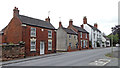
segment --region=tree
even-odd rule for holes
[[[116,43],[117,44],[119,40],[118,34],[114,34],[116,35],[109,35],[108,37],[110,40],[111,42],[113,37],[113,43],[114,47]]]

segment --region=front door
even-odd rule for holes
[[[40,55],[43,54],[44,54],[44,48],[45,50],[44,46],[44,42],[40,42]]]

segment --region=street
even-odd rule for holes
[[[118,66],[118,59],[116,58],[110,58],[105,56],[105,54],[111,52],[111,48],[110,47],[108,48],[101,48],[95,49],[85,50],[70,52],[63,53],[62,55],[59,55],[48,57],[38,59],[32,60],[21,62],[4,65],[7,66]],[[107,60],[106,63],[101,64],[96,60],[100,60],[103,59]],[[115,51],[118,50],[117,46],[116,48],[115,46],[113,50]]]

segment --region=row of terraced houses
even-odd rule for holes
[[[88,24],[87,19],[85,16],[83,19],[83,24],[80,26],[73,25],[73,21],[71,18],[69,21],[69,26],[66,28],[63,26],[61,20],[59,23],[59,28],[57,29],[50,23],[50,19],[49,16],[44,20],[37,19],[30,17],[22,15],[19,14],[19,12],[18,8],[15,7],[13,10],[13,17],[9,23],[0,33],[0,35],[2,39],[2,44],[7,44],[12,43],[16,44],[20,42],[25,42],[25,52],[27,56],[41,55],[44,54],[55,53],[57,51],[73,51],[77,50],[90,49],[100,47],[105,47],[110,46],[110,43],[108,38],[104,37],[104,36],[100,30],[98,29],[98,25],[96,22],[93,27],[92,25]]]

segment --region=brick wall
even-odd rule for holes
[[[32,26],[27,25],[21,29],[23,29],[22,33],[24,33],[22,35],[24,43],[25,41],[25,46],[26,54],[27,56],[31,56],[40,55],[40,41],[44,41],[45,45],[45,54],[54,53],[56,49],[56,33],[53,29],[52,32],[52,39],[51,37],[52,43],[52,49],[50,52],[48,49],[48,39],[49,41],[48,34],[48,30],[52,30],[50,29],[43,28]],[[36,39],[36,51],[30,51],[30,39],[32,39],[32,38]],[[36,37],[31,37],[30,35],[30,31],[31,27],[36,28]],[[42,28],[43,30],[44,31],[41,30]]]
[[[71,25],[68,26],[69,29],[73,29],[74,31],[78,33],[78,44],[80,49],[84,49],[81,47],[81,40],[86,40],[88,41],[86,49],[87,48],[89,48],[89,34],[87,34],[87,40],[86,38],[86,33],[83,33],[82,31],[82,38],[80,38],[81,36],[80,35],[80,31],[79,33],[77,29],[76,29]],[[82,44],[83,46],[83,41]]]
[[[1,52],[2,52],[2,61],[6,61],[20,58],[24,58],[25,56],[25,46],[22,44],[6,44],[8,45],[4,45],[0,46],[0,48],[2,51],[0,51]]]
[[[4,34],[3,37],[3,41],[1,42],[6,43],[12,43],[16,44],[20,41],[22,41],[22,29],[20,19],[19,21],[18,17],[13,17],[9,24],[8,23],[7,27],[5,27],[4,31],[3,29]]]

